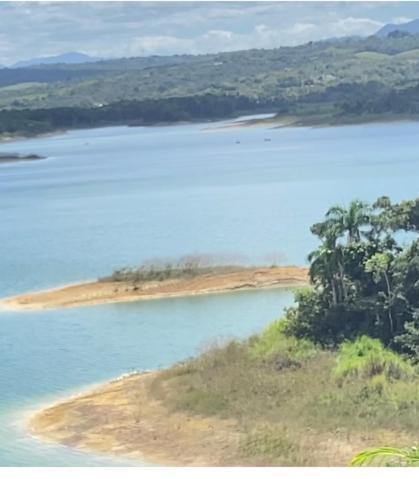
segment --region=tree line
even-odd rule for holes
[[[72,107],[63,107],[43,109],[0,110],[0,133],[14,133],[34,134],[62,129],[91,127],[122,124],[137,125],[145,125],[160,122],[168,122],[202,120],[212,120],[236,115],[253,111],[265,111],[274,107],[275,103],[270,101],[261,101],[238,95],[220,95],[207,94],[194,96],[159,99],[153,99],[141,101],[122,101],[94,108]]]

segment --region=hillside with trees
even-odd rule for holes
[[[295,47],[284,47],[268,50],[252,50],[202,55],[179,55],[164,57],[129,58],[77,64],[38,65],[30,68],[0,69],[0,131],[8,134],[19,133],[27,134],[60,129],[119,124],[147,124],[188,120],[212,120],[246,113],[275,112],[282,116],[293,116],[301,123],[325,123],[329,124],[365,121],[371,116],[384,118],[418,116],[419,109],[419,35],[390,35],[386,37],[350,38],[310,43]]]

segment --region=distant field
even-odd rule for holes
[[[419,49],[415,49],[413,50],[412,50],[400,53],[396,55],[398,57],[396,58],[409,59],[419,59]]]
[[[388,60],[390,56],[388,54],[368,51],[364,52],[360,52],[355,54],[355,57],[365,60]]]

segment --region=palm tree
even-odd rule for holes
[[[375,253],[371,258],[366,261],[365,266],[365,271],[373,274],[374,281],[378,283],[382,276],[385,280],[386,288],[385,296],[386,296],[390,330],[392,337],[394,334],[394,321],[392,313],[392,307],[395,297],[392,290],[389,275],[390,266],[391,262],[391,258],[388,254],[384,253]]]
[[[347,285],[345,280],[344,261],[345,248],[337,242],[338,238],[342,235],[342,229],[339,223],[328,218],[326,221],[313,225],[311,229],[312,233],[317,235],[322,241],[321,246],[307,257],[311,264],[310,269],[310,275],[313,282],[317,278],[323,281],[324,286],[328,287],[332,294],[333,304],[336,306],[339,302],[346,301],[348,297]]]
[[[340,256],[340,249],[337,244],[337,232],[335,227],[322,223],[318,225],[318,235],[322,237],[322,242],[318,249],[307,255],[310,262],[310,277],[312,282],[318,281],[332,293],[332,303],[336,306],[339,300],[339,287],[337,279],[339,275],[340,268],[339,264]]]
[[[351,202],[347,209],[337,205],[330,208],[326,214],[326,224],[335,225],[340,235],[347,233],[348,243],[349,245],[361,241],[361,233],[360,228],[369,223],[369,209],[367,204],[358,200],[356,200]]]

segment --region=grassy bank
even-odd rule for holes
[[[273,324],[261,337],[252,339],[246,343],[231,343],[224,347],[212,349],[197,359],[176,367],[156,377],[153,386],[153,392],[174,412],[180,411],[206,417],[210,416],[237,420],[242,437],[235,450],[236,461],[254,465],[312,466],[347,465],[353,454],[368,446],[409,444],[417,438],[419,395],[418,382],[412,367],[392,353],[380,349],[362,363],[362,357],[353,351],[354,345],[348,345],[339,353],[321,351],[307,342],[285,337],[278,333],[278,324]]]
[[[366,337],[354,344],[347,344],[338,352],[321,350],[308,341],[284,336],[281,324],[276,322],[260,335],[243,342],[232,342],[226,345],[213,347],[200,356],[166,370],[146,376],[131,376],[92,393],[40,412],[31,423],[36,435],[80,448],[149,459],[165,464],[202,465],[344,466],[349,464],[353,456],[366,448],[382,445],[394,446],[415,443],[419,423],[419,384],[414,367],[383,347],[376,341]]]

